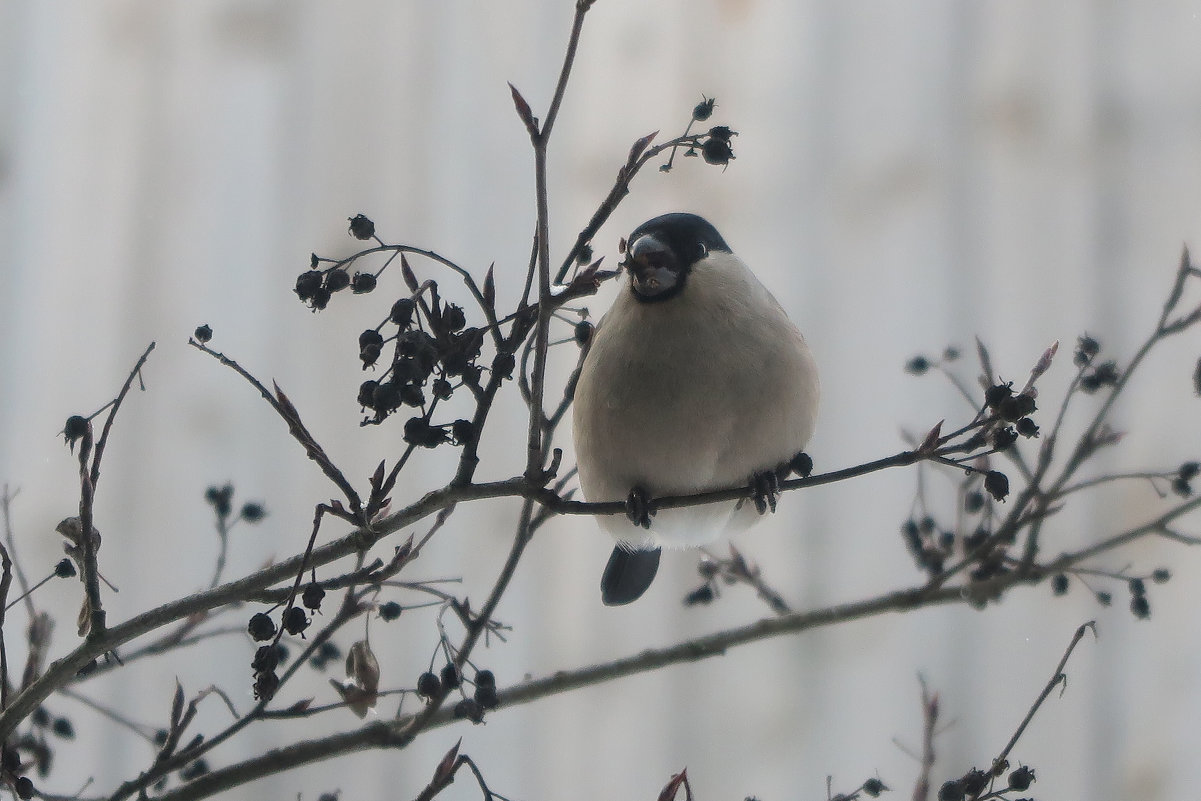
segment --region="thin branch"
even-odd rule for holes
[[[1090,621],[1078,627],[1057,666],[1052,676],[1021,722],[1008,742],[994,761],[994,765],[1005,763],[1009,754],[1020,738],[1042,704],[1056,686],[1062,685],[1066,688],[1067,677],[1063,671],[1072,653],[1084,635],[1085,631],[1090,629],[1096,637],[1096,628],[1095,621]]]

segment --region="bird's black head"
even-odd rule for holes
[[[650,220],[638,227],[627,239],[627,258],[623,264],[631,275],[631,289],[636,299],[642,302],[657,302],[666,300],[681,293],[692,266],[715,251],[730,251],[729,247],[715,228],[700,216],[687,213],[669,213]]]

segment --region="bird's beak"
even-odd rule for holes
[[[640,237],[629,245],[625,265],[630,274],[634,291],[643,297],[650,298],[674,287],[679,278],[670,249],[650,234]]]

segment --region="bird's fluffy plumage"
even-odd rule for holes
[[[662,302],[647,302],[628,288],[621,293],[594,333],[575,391],[573,429],[583,496],[590,501],[624,501],[636,485],[655,498],[744,485],[754,473],[776,468],[804,449],[813,430],[818,402],[817,366],[804,340],[773,296],[719,238],[687,256],[690,265],[679,293]],[[623,544],[635,548],[700,545],[750,524],[757,516],[753,505],[728,503],[659,511],[647,531],[636,527],[623,515],[597,517],[601,525]],[[664,222],[673,251],[680,255],[679,231],[710,225],[691,215],[672,215]],[[654,232],[656,220],[638,229]]]

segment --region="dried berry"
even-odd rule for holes
[[[322,285],[324,275],[323,271],[314,269],[300,274],[296,280],[294,291],[302,301],[308,301],[313,299]]]
[[[256,502],[247,502],[242,507],[240,511],[240,518],[248,523],[254,524],[261,521],[267,514],[265,507],[261,504]]]
[[[280,653],[277,647],[270,645],[259,646],[251,663],[252,670],[257,673],[270,672],[274,671],[280,662]]]
[[[585,346],[590,342],[594,328],[593,324],[587,321],[581,321],[574,326],[573,336],[577,344],[581,346]]]
[[[492,671],[487,669],[477,671],[475,678],[475,682],[477,686],[486,687],[488,686],[495,687],[496,683],[495,677]]]
[[[63,432],[65,440],[70,446],[73,452],[75,442],[86,435],[91,427],[88,419],[79,415],[72,415],[67,420],[64,426]]]
[[[25,776],[21,776],[15,780],[14,789],[17,796],[24,801],[33,797],[35,793],[35,788],[32,780]]]
[[[221,487],[213,486],[209,486],[205,492],[205,500],[212,506],[219,517],[228,517],[232,511],[232,499],[234,490],[232,485],[227,483]]]
[[[449,304],[443,311],[442,321],[447,331],[456,332],[462,329],[466,324],[466,316],[464,311],[460,306],[453,304]]]
[[[504,378],[510,378],[516,363],[513,354],[504,352],[498,352],[494,358],[492,364],[492,371],[496,374]]]
[[[475,723],[480,723],[483,719],[483,709],[479,703],[473,698],[464,698],[457,703],[454,709],[454,716],[457,718],[465,718],[471,720]]]
[[[1144,595],[1136,595],[1131,598],[1130,608],[1135,617],[1139,619],[1149,619],[1150,615],[1150,608],[1148,598]]]
[[[975,768],[972,768],[961,780],[965,793],[969,796],[975,796],[980,794],[988,784],[991,777],[989,773]]]
[[[492,709],[498,706],[499,702],[498,695],[495,686],[477,686],[472,696],[474,701],[483,709]]]
[[[963,801],[965,795],[962,783],[957,780],[952,780],[944,783],[940,788],[938,794],[938,801]]]
[[[397,300],[393,305],[390,311],[389,320],[394,324],[403,329],[409,327],[415,307],[415,300],[405,297]]]
[[[453,663],[449,663],[442,668],[440,675],[440,679],[443,686],[449,690],[459,687],[461,683],[461,673]]]
[[[394,601],[390,601],[379,606],[379,616],[385,621],[392,621],[398,618],[402,612],[402,608],[400,604]]]
[[[208,324],[204,324],[197,327],[194,332],[194,338],[201,343],[206,343],[210,341],[213,333],[211,328]]]
[[[1029,417],[1023,417],[1016,422],[1016,432],[1026,438],[1035,438],[1039,436],[1040,430],[1038,425]]]
[[[1067,574],[1059,573],[1052,577],[1052,584],[1053,594],[1057,596],[1061,596],[1067,593],[1069,586],[1069,580]]]
[[[431,672],[424,672],[419,678],[417,684],[417,691],[419,695],[428,698],[439,697],[442,693],[442,686],[438,676]]]
[[[883,792],[889,789],[879,778],[872,778],[863,783],[862,789],[864,793],[873,798],[877,797]]]
[[[693,120],[698,121],[704,121],[710,118],[715,107],[716,103],[714,98],[705,98],[703,95],[703,100],[694,107],[692,115]]]
[[[375,226],[372,220],[371,220],[361,213],[349,219],[349,224],[348,231],[351,235],[360,240],[364,240],[371,239],[375,233]]]
[[[354,294],[364,294],[369,293],[375,289],[377,284],[377,279],[375,275],[371,273],[356,273],[353,277],[351,283],[352,290]]]
[[[318,583],[310,583],[306,587],[302,594],[302,602],[305,607],[311,610],[318,610],[325,596],[325,591]]]
[[[701,155],[708,164],[725,166],[735,158],[729,140],[709,136],[701,146]]]
[[[248,631],[253,640],[258,641],[264,641],[269,639],[275,635],[276,631],[275,623],[269,615],[262,612],[253,615],[250,619],[248,626]]]
[[[1028,789],[1030,785],[1035,779],[1034,770],[1027,766],[1021,766],[1010,773],[1008,781],[1009,788],[1014,790],[1021,791]]]
[[[375,385],[371,407],[378,412],[386,412],[394,410],[401,405],[401,390],[393,380]]]
[[[474,441],[475,435],[474,426],[471,421],[464,419],[458,419],[451,424],[451,434],[455,443],[461,445],[467,444]]]
[[[330,293],[339,291],[350,285],[351,278],[345,270],[335,269],[326,275],[324,286]]]
[[[1165,583],[1169,581],[1171,577],[1171,574],[1169,570],[1165,568],[1159,568],[1154,570],[1151,577],[1155,583]]]
[[[1099,342],[1086,334],[1079,337],[1073,360],[1074,364],[1079,367],[1083,367],[1089,364],[1099,351],[1100,347]]]
[[[931,366],[929,359],[924,356],[920,355],[914,357],[907,362],[905,366],[905,370],[910,373],[916,375],[921,375],[927,372]]]
[[[997,407],[998,415],[1008,421],[1013,422],[1027,416],[1036,410],[1036,402],[1030,394],[1021,393],[1005,398]]]
[[[64,578],[72,577],[76,575],[76,569],[71,559],[67,558],[63,558],[55,566],[54,572],[57,577]]]
[[[706,583],[697,588],[686,595],[682,603],[687,606],[704,605],[713,601],[715,597],[715,592],[712,586]]]
[[[51,731],[56,735],[65,739],[74,739],[75,733],[72,723],[66,718],[61,717],[55,719],[51,726]]]
[[[284,630],[291,635],[300,635],[310,624],[310,620],[301,607],[296,606],[292,606],[285,612],[282,623]]]
[[[1009,482],[1007,477],[1003,472],[992,470],[985,475],[984,486],[985,490],[997,501],[1004,501],[1009,492]]]
[[[997,430],[993,433],[992,440],[994,449],[998,451],[1005,451],[1015,443],[1018,438],[1018,433],[1012,426],[1006,426]]]
[[[1012,382],[1003,382],[989,387],[985,392],[985,403],[990,408],[996,409],[1006,400],[1012,396]]]

